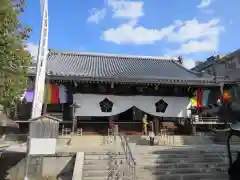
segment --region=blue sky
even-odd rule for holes
[[[95,52],[119,54],[131,54],[153,56],[168,56],[175,57],[181,55],[186,59],[184,65],[189,68],[193,66],[195,60],[202,60],[216,53],[222,54],[230,52],[240,48],[239,44],[240,39],[237,34],[240,27],[240,18],[239,14],[240,0],[232,0],[228,1],[224,0],[133,0],[71,0],[66,3],[66,1],[49,0],[49,46],[57,50],[83,52]],[[28,0],[26,9],[24,13],[21,17],[21,21],[32,28],[31,38],[27,41],[28,49],[35,57],[40,36],[41,19],[40,6],[40,0]]]

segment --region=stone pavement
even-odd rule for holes
[[[116,149],[121,149],[121,145],[118,140],[115,145],[114,141],[112,141],[102,140],[107,137],[95,136],[79,136],[77,137],[60,137],[57,142],[56,152],[90,152],[95,151],[93,152],[102,151],[108,151],[108,150],[112,151]],[[14,143],[10,144],[5,144],[3,148],[7,151],[18,152],[26,152],[27,148],[26,147],[26,143]]]

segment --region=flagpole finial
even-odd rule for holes
[[[47,8],[48,2],[48,0],[40,0],[40,6],[41,14],[43,17],[44,8]]]

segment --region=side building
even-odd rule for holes
[[[199,73],[206,74],[214,76],[217,82],[221,82],[223,84],[232,84],[231,86],[225,85],[224,88],[223,94],[225,93],[229,95],[230,99],[228,101],[230,104],[231,109],[230,107],[229,113],[227,117],[235,121],[239,121],[240,115],[240,72],[240,49],[225,55],[210,56],[206,61],[197,63],[197,64],[194,68],[190,69]],[[215,111],[216,112],[218,112],[217,107]]]
[[[209,57],[206,61],[202,62],[199,62],[194,68],[190,69],[197,72],[204,72],[217,77],[219,80],[223,79],[228,80],[239,81],[240,79],[240,72],[239,74],[240,68],[240,49],[225,55],[218,55]]]

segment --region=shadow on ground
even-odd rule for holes
[[[3,152],[0,157],[0,179],[3,180],[13,180],[11,179],[10,179],[9,174],[10,170],[16,166],[18,164],[25,158],[26,154],[27,153],[16,152],[12,152],[6,151],[8,152]]]

